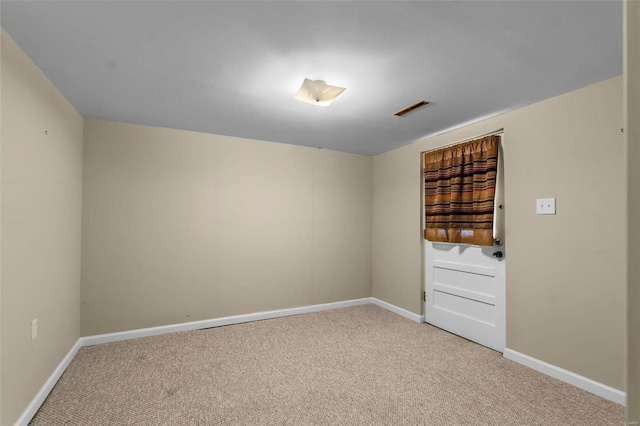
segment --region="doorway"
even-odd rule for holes
[[[502,353],[506,345],[506,245],[504,237],[504,176],[502,140],[500,141],[496,182],[494,221],[494,246],[481,246],[424,241],[425,247],[425,288],[424,309],[426,322]],[[502,131],[492,134],[502,135]]]

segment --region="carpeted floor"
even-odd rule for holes
[[[415,323],[372,304],[354,307],[204,330],[171,334],[82,348],[32,421],[31,425],[296,425],[596,425],[624,425],[623,407],[505,359],[498,353],[428,325]]]

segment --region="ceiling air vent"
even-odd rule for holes
[[[394,113],[394,115],[401,117],[415,110],[425,106],[429,104],[429,102],[422,100],[418,102]]]

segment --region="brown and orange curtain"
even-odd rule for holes
[[[494,135],[429,152],[424,154],[425,223],[424,238],[430,241],[469,244],[487,246],[493,245],[494,199],[495,195],[500,137]]]

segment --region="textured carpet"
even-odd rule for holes
[[[32,425],[438,425],[624,425],[623,407],[505,359],[498,353],[428,325],[414,323],[375,305],[354,307],[191,332],[177,333],[83,348],[79,352],[32,421]]]

